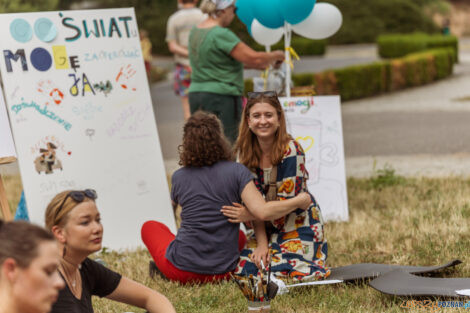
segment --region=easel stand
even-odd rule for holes
[[[12,216],[7,198],[6,192],[4,187],[2,178],[0,173],[0,206],[2,211],[2,215],[4,219],[4,220],[9,221],[13,220],[13,216]],[[9,157],[5,158],[0,158],[0,164],[7,164],[16,161],[16,157]]]

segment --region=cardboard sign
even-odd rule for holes
[[[321,96],[317,97],[279,98],[286,114],[288,131],[302,146],[306,155],[306,168],[309,173],[308,188],[319,204],[323,217],[327,221],[348,221],[348,209],[345,166],[343,138],[340,101],[339,96]]]
[[[0,159],[16,157],[16,153],[14,145],[8,117],[2,89],[0,84]]]
[[[97,205],[102,217],[105,232],[103,245],[110,248],[129,248],[141,245],[140,232],[141,225],[150,218],[167,224],[172,231],[176,231],[168,187],[140,44],[136,18],[133,9],[121,9],[3,14],[0,19],[0,27],[5,30],[0,36],[0,65],[13,133],[15,138],[20,168],[30,215],[32,221],[43,225],[45,208],[54,195],[63,190],[92,188],[98,192]]]

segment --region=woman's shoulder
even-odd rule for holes
[[[245,165],[242,164],[237,162],[231,161],[220,161],[216,163],[217,165],[218,166],[229,169],[238,170],[248,170]]]
[[[233,31],[228,28],[219,26],[214,26],[210,32],[210,36],[211,35],[215,37],[221,36],[226,37],[234,37],[238,38],[238,37]]]
[[[284,157],[282,158],[285,158],[293,156],[303,156],[306,154],[305,153],[302,147],[296,140],[292,139],[290,139],[288,143],[284,152]]]

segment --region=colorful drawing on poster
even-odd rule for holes
[[[52,41],[56,38],[57,34],[57,29],[55,25],[50,19],[46,18],[40,18],[35,21],[34,28],[35,33],[38,38],[42,41],[47,43]]]
[[[88,52],[84,54],[84,62],[103,61],[111,61],[117,59],[133,59],[141,57],[141,51],[140,47],[133,47],[135,48],[126,50],[124,49],[108,51],[102,50],[98,52]]]
[[[92,139],[92,138],[95,134],[95,129],[91,129],[89,128],[85,130],[85,135],[89,137],[90,139],[91,141]]]
[[[300,144],[304,150],[304,152],[306,152],[310,150],[313,146],[315,142],[314,138],[310,136],[306,136],[304,137],[296,137],[295,140],[300,143]]]
[[[34,108],[37,112],[46,117],[56,122],[61,125],[68,131],[70,131],[72,124],[71,124],[53,112],[47,109],[47,106],[45,105],[41,108],[36,102],[32,101],[30,103],[24,102],[24,99],[22,98],[23,103],[17,104],[12,106],[11,109],[15,114],[17,114],[26,108]]]
[[[53,52],[55,65],[56,69],[69,69],[69,65],[68,56],[66,50],[66,46],[53,46],[52,48]]]
[[[25,19],[19,18],[16,19],[11,22],[10,27],[10,33],[13,39],[14,39],[18,42],[23,43],[25,43],[32,39],[33,31],[31,26]]]
[[[112,91],[113,87],[110,81],[108,79],[105,84],[101,81],[97,84],[95,84],[93,85],[94,89],[98,91],[99,92],[103,92],[106,98],[111,91]]]
[[[42,96],[46,98],[46,100],[45,105],[49,105],[51,103],[55,103],[56,105],[60,105],[64,99],[64,95],[62,91],[57,87],[54,84],[51,80],[42,80],[38,82],[37,86],[37,90]]]
[[[46,174],[52,174],[55,169],[63,170],[61,161],[56,157],[56,151],[57,147],[51,142],[46,143],[46,148],[40,148],[39,150],[40,154],[34,161],[36,171],[40,174],[43,172]]]
[[[122,89],[135,91],[138,90],[134,87],[130,87],[127,82],[137,73],[129,63],[126,67],[121,67],[121,68],[115,79],[116,82],[120,85]]]
[[[92,92],[94,96],[96,94],[94,90],[90,81],[85,73],[82,74],[82,78],[77,77],[77,75],[73,73],[68,75],[68,76],[72,78],[74,82],[73,83],[69,90],[71,95],[75,97],[79,95],[80,87],[80,82],[81,80],[82,92],[82,96],[84,96],[86,91],[87,92]]]
[[[85,120],[91,120],[95,118],[96,113],[101,112],[102,112],[103,109],[101,105],[95,105],[90,102],[88,102],[84,105],[76,105],[72,107],[72,112],[77,115],[82,117]]]

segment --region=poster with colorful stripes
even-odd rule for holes
[[[141,245],[140,228],[145,221],[151,219],[165,223],[172,231],[176,230],[160,145],[140,43],[136,18],[133,8],[117,9],[6,14],[0,15],[0,47],[1,53],[0,66],[25,194],[30,216],[33,222],[43,224],[45,208],[54,195],[64,190],[92,188],[98,192],[97,206],[102,216],[104,231],[103,245],[114,249],[135,247]]]

